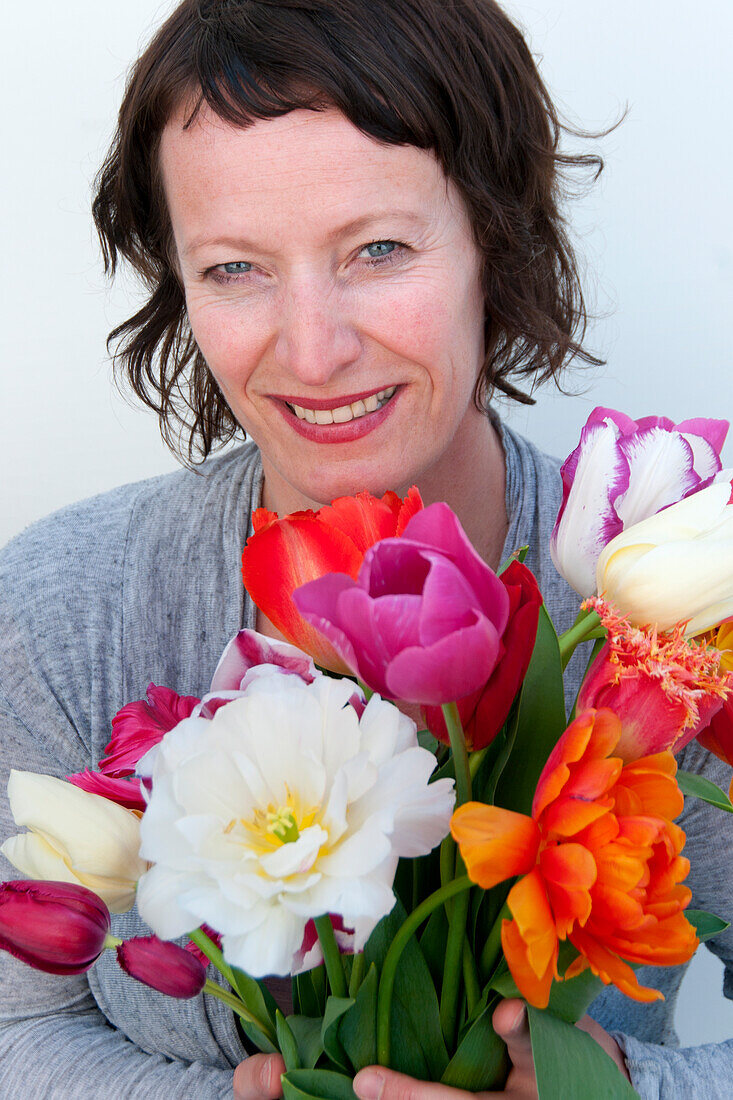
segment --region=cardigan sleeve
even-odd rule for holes
[[[121,621],[120,578],[130,506],[124,495],[109,499],[108,507],[76,510],[27,530],[0,553],[0,842],[17,832],[5,791],[10,768],[63,777],[94,763],[106,735],[102,720],[93,739],[93,712],[112,714],[118,707]],[[219,1100],[232,1095],[233,1070],[227,1058],[214,1047],[211,1059],[171,1057],[143,1049],[110,1021],[98,1004],[89,975],[51,976],[23,964],[0,949],[0,1096],[74,1097],[80,1100],[114,1100],[123,1095],[141,1100]],[[158,995],[119,974],[137,988],[130,992],[130,1004],[145,1001],[147,1017],[139,1016],[136,1036],[144,1035],[146,1018],[154,1034]],[[0,877],[10,880],[23,877],[0,855]],[[185,1007],[194,1002],[174,1002]]]

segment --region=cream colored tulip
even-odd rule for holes
[[[137,882],[149,865],[139,857],[140,835],[138,815],[101,796],[84,791],[70,783],[47,775],[12,770],[10,774],[8,792],[12,814],[17,825],[27,827],[29,831],[9,838],[0,850],[25,877],[81,884],[96,893],[114,914],[125,912],[134,905]]]
[[[596,575],[598,592],[636,625],[656,625],[661,630],[670,630],[676,623],[689,621],[685,632],[688,637],[702,633],[733,615],[733,504],[730,499],[732,470],[721,473],[715,483],[672,506],[628,528],[609,542],[599,558]]]

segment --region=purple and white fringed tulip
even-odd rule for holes
[[[557,570],[577,592],[586,597],[596,593],[596,568],[599,556],[607,544],[624,530],[705,487],[722,468],[720,455],[729,427],[728,421],[700,418],[690,419],[676,425],[665,417],[646,417],[636,421],[614,410],[597,406],[590,415],[581,433],[580,442],[562,466],[563,499],[551,539],[551,555]]]

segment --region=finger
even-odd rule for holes
[[[509,1057],[513,1066],[523,1074],[534,1077],[534,1066],[526,1007],[523,1001],[515,999],[501,1001],[493,1013],[492,1021],[495,1031],[506,1043]]]
[[[248,1058],[237,1066],[234,1072],[234,1100],[278,1100],[282,1095],[280,1077],[285,1071],[285,1063],[280,1055],[257,1054]]]
[[[381,1067],[367,1067],[356,1075],[353,1084],[353,1089],[359,1100],[477,1100],[476,1094],[450,1088],[441,1084],[423,1082]]]

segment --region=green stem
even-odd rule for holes
[[[479,1000],[481,995],[476,966],[474,958],[467,940],[464,940],[463,957],[463,975],[464,985],[466,992],[468,1015],[472,1015]]]
[[[333,995],[340,998],[348,998],[348,993],[345,975],[338,946],[335,937],[332,923],[328,914],[317,917],[314,921],[324,959],[326,971]]]
[[[470,895],[466,892],[458,897],[453,905],[450,922],[445,954],[440,1004],[440,1020],[444,1038],[448,1049],[452,1048],[455,1035],[457,1010],[462,974],[462,962],[465,939],[465,931],[470,899]]]
[[[471,779],[475,779],[478,771],[488,751],[489,746],[487,746],[480,750],[473,752],[469,755],[469,767]]]
[[[365,968],[365,956],[363,951],[353,957],[352,969],[349,981],[348,996],[351,998],[355,998],[363,980]]]
[[[105,939],[103,947],[106,949],[115,949],[119,946],[125,941],[108,933]]]
[[[189,939],[195,943],[209,960],[220,972],[231,986],[235,986],[235,982],[231,967],[226,961],[221,951],[203,930],[199,928],[189,933]]]
[[[479,971],[482,981],[488,980],[501,953],[501,934],[502,922],[506,919],[511,919],[511,912],[506,901],[505,901],[492,927],[482,950],[479,965]]]
[[[576,647],[601,624],[601,618],[596,611],[590,610],[578,618],[572,627],[559,636],[559,645],[563,671],[567,665]]]
[[[203,988],[203,992],[212,996],[223,1002],[243,1019],[257,1027],[265,1036],[275,1049],[279,1049],[276,1037],[262,1021],[249,1012],[241,1000],[234,994],[224,989],[211,980],[207,979]]]
[[[430,914],[448,899],[470,889],[473,884],[466,875],[443,886],[428,897],[409,915],[400,927],[391,943],[383,964],[378,993],[377,1016],[377,1059],[379,1064],[385,1066],[389,1065],[390,1053],[390,1017],[392,996],[397,968],[401,955],[411,937]]]
[[[471,774],[469,766],[464,734],[457,705],[454,701],[442,705],[442,712],[449,735],[454,764],[456,780],[456,807],[471,800]]]

